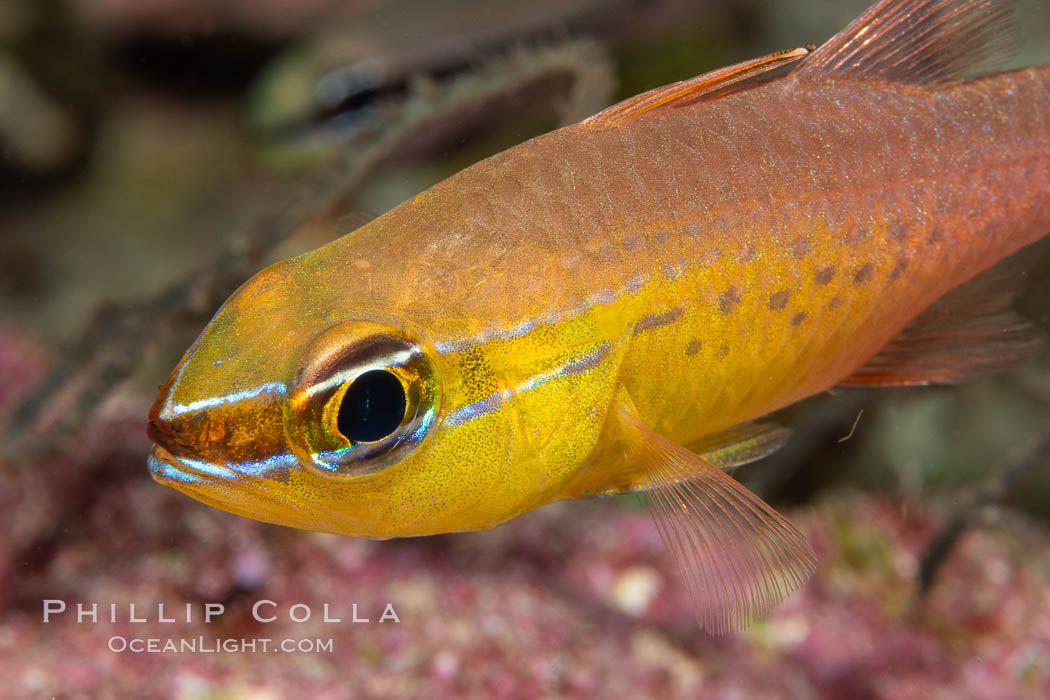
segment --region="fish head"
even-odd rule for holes
[[[260,272],[230,297],[177,365],[150,412],[149,432],[156,445],[148,461],[154,479],[215,507],[255,519],[312,530],[379,538],[481,528],[507,517],[514,506],[493,496],[489,486],[506,474],[506,463],[516,458],[510,449],[510,421],[503,411],[492,411],[474,421],[447,419],[446,399],[474,381],[471,366],[453,363],[436,350],[425,329],[406,322],[394,308],[380,304],[343,308],[344,293],[322,284],[332,250],[285,261]]]

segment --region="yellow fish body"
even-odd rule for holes
[[[332,244],[260,271],[226,302],[168,380],[151,414],[153,477],[207,503],[248,517],[313,530],[381,538],[489,528],[545,503],[593,494],[648,491],[663,533],[688,577],[701,625],[718,632],[739,626],[773,606],[812,573],[815,557],[793,526],[720,470],[767,454],[783,443],[787,431],[752,420],[843,381],[889,384],[952,380],[1021,362],[1041,347],[1032,329],[1004,309],[1009,295],[931,303],[1050,229],[1050,68],[1040,67],[968,81],[953,80],[995,39],[1000,2],[989,0],[884,0],[819,49],[787,51],[644,94],[573,126],[547,134],[468,168]],[[736,83],[790,63],[795,69],[771,80]],[[971,22],[940,22],[947,11],[970,13]],[[911,10],[906,32],[894,24]]]

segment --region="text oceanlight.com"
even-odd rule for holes
[[[289,653],[332,653],[334,649],[333,639],[285,639],[257,638],[243,639],[227,638],[223,639],[207,638],[201,636],[193,638],[152,638],[126,637],[117,635],[109,638],[108,643],[109,650],[116,653],[264,653],[272,652]]]

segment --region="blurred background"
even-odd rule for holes
[[[834,392],[794,406],[777,419],[796,431],[791,444],[775,456],[734,474],[783,511],[809,536],[823,563],[814,580],[767,619],[734,636],[711,638],[695,626],[686,593],[647,513],[632,497],[556,504],[489,532],[378,542],[295,531],[219,512],[154,483],[146,470],[145,418],[156,389],[224,297],[266,263],[315,247],[475,161],[640,91],[773,50],[822,41],[866,8],[865,1],[813,0],[446,0],[0,0],[0,630],[0,694],[16,697],[788,697],[1050,697],[1050,462],[1050,359],[1047,354],[1018,372],[960,387]],[[331,650],[296,653],[137,653],[110,651],[112,637],[331,639]],[[1050,62],[1050,5],[1030,0],[1020,3],[1021,50],[1009,65]],[[1050,331],[1050,267],[1045,258],[1022,281],[1021,311]],[[73,613],[42,623],[43,599],[101,604],[100,623],[77,624]],[[262,625],[250,615],[253,601],[275,601],[277,621]],[[312,606],[310,622],[293,622],[287,610],[295,602]],[[226,614],[204,625],[203,604],[224,603]],[[176,623],[159,623],[156,603],[179,609]],[[377,623],[386,603],[395,606],[400,623]],[[352,603],[371,624],[350,624]],[[322,622],[324,602],[343,623]],[[150,621],[130,623],[130,602]]]

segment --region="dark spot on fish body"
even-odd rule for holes
[[[790,290],[782,290],[770,295],[768,304],[768,308],[773,311],[782,310],[787,304],[790,297]]]
[[[807,314],[804,312],[799,312],[792,318],[790,322],[792,326],[798,326],[807,318]]]
[[[842,298],[840,296],[836,295],[829,300],[828,305],[828,310],[834,310],[842,306],[843,302]]]
[[[719,348],[718,355],[721,359],[729,355],[729,348],[728,344],[723,343]]]
[[[691,340],[687,345],[685,349],[685,356],[691,356],[696,355],[702,347],[702,343],[697,340]]]
[[[927,238],[928,243],[936,243],[941,241],[943,237],[943,230],[938,226],[933,226],[928,233]]]
[[[722,313],[727,315],[731,313],[739,301],[741,297],[739,292],[733,284],[720,296],[719,308]]]
[[[682,308],[675,308],[662,313],[650,314],[643,317],[636,322],[634,330],[635,335],[640,333],[669,325],[682,316]]]
[[[835,272],[835,266],[828,266],[816,272],[815,279],[817,283],[822,286],[830,283],[834,276]]]
[[[889,280],[896,280],[903,272],[906,268],[908,264],[907,260],[902,258],[898,260],[892,269],[889,275]]]
[[[870,279],[874,269],[872,263],[866,263],[853,274],[853,282],[856,284],[862,284]]]
[[[804,258],[809,251],[810,247],[809,241],[802,237],[796,238],[791,247],[791,256],[793,260],[798,261]]]

